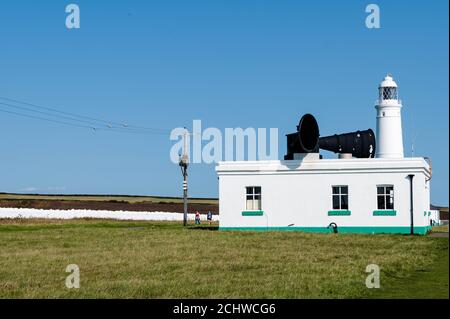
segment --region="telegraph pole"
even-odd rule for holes
[[[187,172],[189,163],[188,146],[188,139],[189,133],[187,129],[185,127],[185,131],[183,137],[184,140],[183,155],[180,156],[179,165],[181,168],[182,173],[183,177],[183,202],[184,206],[183,223],[184,226],[187,226],[188,203],[188,184],[187,180],[188,174]]]

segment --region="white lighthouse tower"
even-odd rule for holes
[[[398,98],[398,88],[396,83],[390,74],[388,74],[381,83],[379,87],[379,99],[378,99],[375,107],[377,110],[377,119],[376,142],[377,140],[376,155],[377,158],[404,158],[402,133],[401,116],[401,110],[402,106],[401,102]]]

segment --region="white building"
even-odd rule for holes
[[[379,86],[380,97],[377,103],[377,133],[376,158],[356,158],[344,154],[337,159],[321,159],[318,152],[295,154],[292,160],[260,161],[220,162],[216,168],[219,179],[220,230],[260,230],[328,232],[336,231],[340,233],[403,233],[426,234],[430,228],[430,186],[431,172],[429,163],[423,158],[403,158],[403,151],[400,108],[401,104],[397,96],[397,85],[389,74]],[[359,137],[359,131],[354,133]]]
[[[431,210],[424,214],[428,216],[428,221],[430,225],[434,225],[437,226],[442,225],[442,222],[440,218],[440,211],[438,210]]]

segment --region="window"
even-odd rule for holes
[[[380,92],[380,99],[383,100],[393,100],[397,99],[397,88],[393,87],[383,87]]]
[[[250,211],[254,211],[261,210],[261,187],[257,187],[251,186],[253,187],[246,187],[246,210]]]
[[[391,185],[386,185],[384,186],[377,186],[377,201],[378,209],[381,210],[393,210],[394,208],[394,187]]]
[[[348,210],[349,206],[348,205],[348,186],[333,186],[332,189],[332,200],[333,210]]]

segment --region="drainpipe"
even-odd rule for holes
[[[415,175],[411,175],[413,174],[407,176],[410,180],[410,226],[411,224],[410,233],[412,236],[414,233],[414,214],[413,216],[414,209],[413,198],[414,200],[413,193],[413,179]]]

